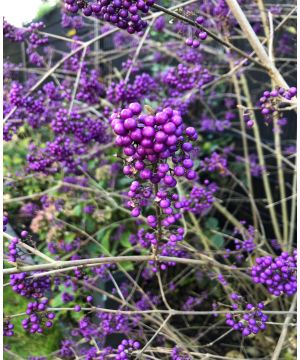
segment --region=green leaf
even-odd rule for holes
[[[125,269],[123,270],[130,271],[134,270],[134,266],[132,262],[123,262],[122,264],[122,268],[123,268]]]
[[[76,238],[76,234],[74,233],[69,232],[65,232],[64,237],[64,241],[69,244],[70,243]]]
[[[211,237],[212,242],[215,247],[219,249],[223,247],[224,245],[224,240],[223,236],[219,234],[215,234],[215,235]]]
[[[95,232],[96,228],[96,224],[94,220],[90,217],[87,217],[85,222],[86,230],[89,234],[90,234],[94,232]]]
[[[120,244],[126,249],[128,249],[132,247],[132,245],[129,240],[129,237],[131,233],[130,231],[127,231],[123,233],[120,240]]]
[[[219,222],[217,218],[213,217],[209,217],[206,221],[205,223],[205,227],[210,230],[217,229],[219,228]]]
[[[73,210],[73,215],[79,217],[82,213],[82,208],[81,204],[79,204],[75,206]]]
[[[61,294],[58,294],[58,295],[54,297],[51,301],[51,306],[55,308],[58,307],[62,307],[63,303],[61,296]]]
[[[108,229],[100,230],[100,231],[97,235],[97,240],[99,240],[104,249],[108,252],[110,252],[110,237],[112,232],[114,228],[115,227],[111,227]]]

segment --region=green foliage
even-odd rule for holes
[[[224,240],[223,236],[219,234],[216,234],[211,237],[211,240],[215,248],[219,249],[223,247],[224,245]]]
[[[40,19],[46,15],[51,11],[52,11],[56,4],[50,4],[46,2],[39,7],[39,8],[36,15],[36,19]]]

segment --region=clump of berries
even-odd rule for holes
[[[259,99],[261,113],[263,116],[267,124],[270,123],[274,115],[280,116],[281,110],[280,112],[282,106],[285,106],[285,103],[290,100],[297,95],[297,87],[292,87],[287,90],[281,88],[275,89],[271,91],[264,91],[263,96]]]
[[[46,291],[50,290],[51,284],[51,278],[48,276],[43,276],[35,278],[30,277],[27,273],[19,273],[10,275],[10,285],[13,291],[21,295],[28,298],[40,298],[44,296]]]
[[[201,184],[194,185],[192,189],[187,198],[183,199],[183,207],[185,211],[191,212],[198,215],[202,215],[208,211],[212,206],[215,200],[214,194],[218,190],[218,186],[214,183],[210,183],[207,179]]]
[[[254,122],[251,118],[250,114],[247,110],[243,115],[243,120],[245,121],[246,125],[248,128],[252,128],[254,126]]]
[[[287,296],[291,296],[296,293],[297,289],[297,277],[296,273],[297,269],[297,252],[296,248],[290,256],[288,252],[282,252],[281,255],[275,258],[268,256],[256,258],[256,265],[252,266],[251,272],[252,278],[255,283],[260,283],[266,285],[269,292],[275,296],[279,296],[282,294],[286,294]]]
[[[8,217],[4,215],[3,216],[3,231],[5,232],[7,228],[8,222]]]
[[[230,298],[235,302],[232,305],[232,309],[236,311],[240,310],[244,313],[226,313],[226,324],[232,327],[233,329],[241,332],[243,336],[248,336],[251,334],[256,334],[266,329],[266,321],[268,320],[268,316],[263,313],[261,309],[264,309],[264,304],[261,302],[255,306],[251,303],[247,303],[240,295],[233,293]]]
[[[19,238],[15,237],[14,237],[9,240],[8,251],[8,260],[12,262],[17,262],[17,257],[18,259],[21,255],[21,250],[18,246],[18,242],[19,244],[21,240]],[[24,230],[20,234],[22,238],[26,238],[28,236],[28,232]]]
[[[3,326],[3,336],[5,336],[9,337],[14,336],[14,326],[10,321],[9,319],[4,319]]]
[[[18,251],[17,249],[17,245],[19,241],[19,239],[15,237],[11,239],[8,246],[8,257],[9,261],[14,262],[18,261],[17,260]]]
[[[116,145],[123,148],[124,174],[134,179],[128,192],[129,200],[126,205],[132,209],[131,213],[133,217],[141,216],[142,208],[153,204],[157,213],[147,215],[147,223],[151,229],[147,232],[143,229],[139,230],[136,236],[131,236],[131,242],[138,243],[143,247],[151,247],[155,253],[159,252],[166,256],[182,256],[182,250],[177,247],[177,243],[183,240],[184,228],[175,229],[175,224],[182,216],[180,210],[184,205],[173,188],[178,184],[176,178],[184,177],[188,180],[193,180],[198,176],[193,169],[194,163],[191,157],[191,153],[194,148],[192,142],[197,139],[196,130],[192,127],[184,127],[180,112],[168,107],[156,113],[150,108],[148,114],[142,114],[142,106],[138,103],[131,103],[128,107],[123,109],[118,113],[114,113],[111,117],[111,125],[117,137],[115,141]],[[168,266],[174,266],[173,262],[160,264],[161,270],[165,270]],[[151,262],[153,272],[157,271],[155,264]]]
[[[117,350],[116,360],[127,360],[131,359],[131,353],[134,351],[139,349],[140,347],[140,343],[131,339],[128,340],[124,339],[118,347]]]
[[[64,0],[66,10],[74,14],[76,14],[80,9],[85,16],[90,16],[94,14],[97,18],[108,22],[116,26],[121,29],[127,30],[127,32],[131,34],[142,31],[147,26],[147,22],[142,19],[140,13],[147,14],[150,8],[154,4],[154,0],[100,0],[92,2],[91,3],[85,0]]]
[[[171,359],[174,360],[191,360],[191,358],[189,354],[184,353],[184,352],[180,347],[176,346],[172,349],[171,354]]]
[[[157,113],[152,115],[141,114],[142,108],[139,103],[131,103],[128,107],[123,109],[120,113],[114,113],[111,117],[111,125],[117,137],[115,142],[117,146],[123,147],[123,152],[126,157],[126,164],[123,170],[124,174],[128,176],[134,176],[139,175],[141,180],[148,180],[155,185],[162,182],[168,187],[172,188],[176,186],[177,182],[174,176],[181,177],[185,176],[188,180],[192,180],[196,178],[196,172],[192,169],[194,164],[191,158],[190,154],[193,149],[192,141],[197,140],[197,135],[196,130],[192,127],[184,128],[182,118],[179,112],[168,107]],[[173,169],[168,163],[170,159],[174,165]]]
[[[28,303],[26,313],[28,317],[22,320],[22,327],[28,332],[32,334],[37,333],[43,333],[46,328],[51,328],[53,325],[53,319],[55,318],[55,314],[51,312],[47,312],[48,299],[44,298],[35,302]]]
[[[194,48],[199,48],[200,44],[201,41],[206,40],[207,36],[208,36],[207,32],[199,30],[197,30],[196,29],[194,38],[191,37],[187,38],[185,42],[187,46]],[[201,25],[204,21],[204,17],[200,16],[196,18],[196,23]]]

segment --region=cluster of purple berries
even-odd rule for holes
[[[100,320],[100,326],[97,328],[101,327],[101,334],[105,336],[115,333],[126,333],[129,329],[128,322],[129,324],[129,319],[124,314],[112,313],[106,313],[102,312],[104,313],[98,313],[97,316]]]
[[[80,85],[76,97],[78,100],[86,103],[92,105],[99,103],[99,98],[105,97],[105,89],[104,85],[100,80],[100,72],[96,70],[91,70],[86,68],[82,72],[80,80]]]
[[[249,112],[245,112],[243,115],[243,119],[245,122],[248,128],[252,128],[254,126],[254,122],[251,118]]]
[[[135,101],[142,101],[145,97],[150,100],[154,100],[157,99],[157,94],[159,91],[159,85],[155,79],[149,74],[145,73],[137,74],[132,81],[125,82],[123,79],[118,82],[111,82],[107,90],[107,100],[114,104],[128,104]]]
[[[215,201],[214,194],[218,190],[218,186],[214,183],[210,183],[210,181],[206,179],[201,185],[195,185],[192,189],[187,198],[183,200],[183,209],[186,211],[191,212],[195,214],[200,215],[207,212],[212,206],[213,202]]]
[[[28,303],[26,313],[29,316],[22,321],[22,325],[25,330],[32,334],[37,333],[43,333],[45,328],[51,328],[53,324],[53,319],[55,318],[55,314],[51,312],[47,312],[48,299],[44,298],[35,302]]]
[[[203,171],[213,172],[217,172],[222,176],[227,176],[228,174],[228,165],[226,156],[222,154],[220,154],[214,151],[211,155],[206,157],[202,160],[200,164]]]
[[[138,350],[140,347],[140,343],[131,339],[128,340],[124,339],[118,347],[117,350],[116,360],[129,360],[132,358],[131,355],[132,351]]]
[[[248,252],[252,252],[255,248],[256,247],[255,243],[255,239],[257,231],[252,225],[249,225],[247,229],[247,233],[243,234],[240,228],[236,227],[235,227],[232,235],[234,236],[241,235],[243,239],[244,240],[240,240],[236,239],[234,241],[236,251],[237,250],[242,250]],[[246,226],[246,221],[243,220],[239,222],[244,226]]]
[[[157,205],[160,209],[161,213],[165,215],[164,219],[160,216],[161,223],[164,227],[168,227],[174,223],[181,218],[181,214],[177,211],[183,207],[183,203],[179,201],[179,196],[176,194],[172,194],[172,192],[160,188],[154,196],[153,200]],[[141,206],[146,206],[144,199],[149,199],[152,193],[147,185],[143,186],[140,182],[134,181],[131,185],[128,194],[130,199],[127,203],[127,205],[133,208],[131,213],[133,217],[138,217],[141,213]],[[149,215],[147,218],[147,222],[149,226],[153,228],[157,227],[157,225],[159,220],[157,216],[153,215]],[[152,238],[151,243],[156,246],[156,239]]]
[[[9,261],[14,262],[16,262],[18,257],[20,256],[20,252],[17,245],[20,241],[20,239],[16,237],[12,237],[14,238],[10,239],[8,247],[8,255]],[[28,236],[28,232],[24,230],[20,234],[22,238],[26,238]],[[8,219],[6,216],[7,221],[8,223]]]
[[[35,50],[40,46],[44,46],[48,44],[48,37],[40,34],[38,31],[44,28],[44,22],[31,23],[28,28],[24,29],[20,29],[16,28],[7,22],[5,20],[3,26],[4,37],[14,42],[24,42],[26,39],[27,45],[26,52],[29,58],[29,62],[37,66],[42,66],[44,63],[44,58]]]
[[[99,0],[96,2],[90,3],[85,0],[64,0],[66,10],[75,14],[81,9],[85,16],[90,16],[93,14],[100,19],[108,22],[122,29],[127,30],[127,32],[131,34],[142,31],[147,26],[147,22],[142,19],[139,13],[140,12],[147,14],[150,8],[154,4],[154,0]]]
[[[196,88],[200,88],[204,85],[212,81],[214,77],[204,66],[200,65],[196,65],[192,67],[180,63],[180,64],[175,67],[170,67],[166,72],[162,73],[162,83],[167,87],[168,95],[172,97],[179,97],[185,92],[192,89]]]
[[[20,240],[16,237],[15,237],[11,239],[8,246],[8,257],[9,261],[14,262],[18,261],[17,260],[18,254],[18,250],[17,245],[19,241]]]
[[[200,44],[201,41],[206,40],[206,39],[208,35],[205,31],[197,30],[195,32],[195,37],[194,39],[190,37],[186,39],[185,44],[190,47],[195,48],[199,48]],[[201,16],[200,16],[196,18],[196,23],[201,24],[199,25],[203,24],[204,20],[205,19]]]
[[[290,296],[296,293],[297,289],[297,277],[296,273],[297,269],[297,251],[296,248],[290,256],[287,252],[282,252],[280,256],[273,258],[270,256],[261,257],[256,259],[256,265],[252,266],[251,272],[252,278],[255,283],[260,283],[266,285],[269,292],[275,296],[279,296],[283,294]]]
[[[268,319],[267,315],[263,314],[262,309],[264,309],[264,304],[261,302],[255,306],[250,303],[246,303],[242,297],[234,293],[231,295],[231,299],[236,302],[232,304],[232,308],[237,311],[238,310],[245,311],[247,312],[242,314],[236,313],[228,313],[225,315],[226,319],[226,324],[232,327],[233,329],[241,332],[243,336],[248,336],[251,334],[256,334],[266,329],[266,322]]]
[[[171,354],[171,360],[191,360],[191,358],[189,354],[184,353],[182,349],[177,346],[176,346],[172,349]]]
[[[167,108],[153,115],[147,115],[141,114],[142,108],[139,103],[131,103],[128,107],[124,109],[119,113],[114,113],[111,117],[111,125],[114,131],[117,136],[115,142],[117,146],[123,147],[123,152],[127,159],[123,171],[125,175],[130,176],[139,174],[140,180],[149,181],[156,185],[162,181],[167,187],[175,187],[177,182],[173,175],[180,177],[185,176],[188,180],[192,180],[196,178],[196,173],[192,168],[194,164],[190,157],[190,153],[193,149],[192,141],[197,140],[197,135],[196,130],[192,127],[188,127],[184,129],[182,118],[178,111]],[[175,165],[174,169],[171,169],[167,162],[170,158]]]
[[[9,337],[14,336],[14,326],[10,321],[9,319],[4,319],[3,326],[3,336],[5,336]]]
[[[186,258],[189,256],[185,250],[179,246],[178,246],[177,242],[182,240],[183,239],[183,235],[174,233],[170,236],[171,239],[171,236],[175,238],[176,235],[176,240],[169,240],[158,247],[158,250],[161,256],[173,257],[182,258]],[[159,265],[160,270],[165,271],[168,267],[172,267],[176,266],[176,262],[172,261],[167,261],[169,262],[160,262]],[[151,267],[152,272],[155,273],[158,271],[158,267],[156,262],[152,260],[148,262]]]
[[[71,16],[69,15],[64,12],[62,13],[61,26],[64,28],[69,28],[73,29],[78,30],[84,27],[83,17],[81,16]]]
[[[142,206],[146,206],[150,200],[156,205],[156,215],[147,215],[147,223],[152,229],[146,233],[145,229],[140,229],[136,236],[131,236],[131,243],[138,243],[145,248],[154,247],[162,254],[168,256],[180,256],[182,251],[177,247],[177,243],[183,240],[184,229],[168,230],[170,226],[175,224],[182,216],[179,212],[183,205],[178,196],[172,189],[177,185],[176,177],[184,177],[189,180],[195,179],[197,175],[193,168],[194,164],[191,158],[191,152],[194,148],[191,142],[197,139],[196,130],[192,127],[184,128],[182,117],[178,111],[167,108],[155,114],[147,115],[141,114],[142,108],[139,103],[131,103],[128,107],[111,116],[111,125],[116,135],[116,145],[123,147],[125,165],[123,169],[124,174],[134,178],[128,193],[130,200],[126,203],[132,209],[131,216],[138,217],[142,213]],[[165,270],[168,265],[173,266],[174,264],[160,264],[161,270]],[[151,263],[153,272],[157,271],[155,264]]]
[[[158,245],[158,241],[157,234],[147,231],[143,228],[138,230],[137,235],[131,234],[130,237],[130,242],[134,245],[138,243],[144,248],[150,248],[151,245],[156,246]],[[184,229],[180,227],[176,228],[176,233],[170,232],[172,231],[167,232],[166,229],[163,229],[163,237],[168,239],[164,245],[175,246],[179,242],[183,240],[184,233]],[[153,215],[148,215],[147,220],[149,225],[149,218],[155,218],[155,223],[150,223],[150,227],[156,228],[157,226],[156,217]],[[176,221],[180,216],[174,216]],[[164,266],[161,270],[165,270]],[[164,254],[167,256],[169,254]],[[166,224],[169,225],[169,223]],[[179,214],[174,214],[177,215]]]
[[[43,276],[35,278],[29,277],[27,273],[19,273],[10,275],[10,285],[13,291],[25,297],[30,298],[40,298],[44,296],[46,291],[50,290],[51,284],[51,278],[48,276]]]
[[[7,228],[8,222],[8,216],[3,215],[3,231],[5,232]]]
[[[281,103],[284,103],[284,99],[289,101],[294,97],[297,95],[297,89],[296,87],[292,87],[287,90],[283,88],[275,89],[271,91],[264,91],[263,95],[259,100],[260,105],[261,113],[264,117],[266,123],[270,123],[272,119],[272,115],[279,112]]]

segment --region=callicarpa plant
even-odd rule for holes
[[[3,355],[4,359],[127,360],[251,359],[290,360],[296,358],[296,294],[297,290],[296,209],[296,3],[291,1],[235,0],[63,0],[28,24],[18,28],[3,18],[4,59],[3,76],[4,199],[3,204]]]

